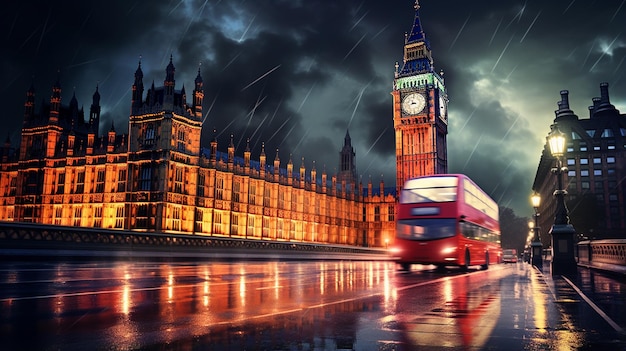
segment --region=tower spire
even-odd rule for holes
[[[403,65],[399,73],[400,76],[418,73],[434,72],[434,67],[430,45],[427,40],[423,30],[419,14],[420,5],[418,0],[416,0],[414,7],[415,9],[415,15],[411,31],[407,34],[405,34],[405,39]]]

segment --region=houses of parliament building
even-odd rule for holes
[[[392,242],[395,232],[394,216],[398,189],[406,179],[423,174],[441,173],[446,170],[447,96],[441,75],[434,71],[431,52],[422,30],[416,1],[413,28],[405,37],[403,65],[397,65],[392,94],[397,166],[397,187],[385,188],[384,182],[363,184],[357,181],[355,154],[348,132],[339,155],[339,173],[330,175],[315,168],[306,169],[303,163],[295,168],[292,160],[280,160],[278,155],[267,155],[264,146],[258,156],[252,157],[249,147],[240,155],[236,155],[232,137],[229,145],[219,145],[215,137],[207,147],[201,144],[204,91],[202,75],[199,69],[190,95],[175,86],[175,68],[171,58],[165,70],[163,86],[144,88],[141,61],[135,71],[127,134],[118,134],[113,126],[103,134],[99,129],[101,109],[99,92],[96,86],[87,117],[74,95],[68,105],[62,105],[60,80],[53,84],[51,98],[36,112],[34,86],[27,91],[19,147],[13,148],[8,140],[0,149],[0,220],[119,230],[320,243],[374,247],[384,247]]]

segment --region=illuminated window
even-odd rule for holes
[[[250,181],[249,188],[249,196],[248,203],[254,205],[256,205],[256,188],[257,190],[256,182],[252,181]]]
[[[280,191],[278,195],[278,208],[281,209],[285,209],[285,193],[284,191]]]
[[[85,171],[79,171],[77,175],[76,186],[75,194],[80,194],[84,193]]]
[[[172,229],[176,231],[180,231],[181,229],[181,209],[178,205],[173,208],[172,219]]]
[[[198,196],[203,197],[205,196],[205,174],[201,173],[198,176],[198,188],[197,190]]]
[[[278,218],[277,221],[277,225],[276,234],[278,239],[284,239],[284,223],[282,218]]]
[[[126,190],[126,183],[127,173],[126,169],[123,169],[118,171],[117,185],[117,192],[125,192]]]
[[[138,228],[144,229],[149,228],[149,205],[147,204],[140,204],[137,206],[137,210],[135,222],[135,227]]]
[[[374,207],[374,221],[376,222],[380,222],[380,208],[378,205]]]
[[[150,191],[151,189],[152,177],[152,169],[150,165],[143,165],[141,168],[140,175],[140,179],[139,190],[142,191]]]
[[[82,212],[82,207],[78,206],[74,208],[73,226],[77,227],[81,226]]]
[[[602,170],[600,169],[594,169],[594,176],[602,176]]]
[[[124,226],[125,212],[125,208],[122,204],[122,206],[117,206],[116,211],[115,228],[123,228]]]
[[[247,233],[249,235],[256,236],[255,231],[255,227],[256,217],[253,215],[248,215],[248,221],[247,226],[248,224]]]
[[[263,204],[264,207],[270,207],[271,205],[271,188],[268,186],[267,185],[264,189]]]
[[[8,195],[11,196],[15,196],[16,192],[17,179],[16,177],[12,177],[10,181],[9,187],[9,191]]]
[[[218,234],[223,234],[222,225],[222,213],[220,212],[214,211],[213,224],[213,233]]]
[[[203,231],[204,211],[201,209],[196,209],[195,216],[195,232],[197,232],[202,233]]]
[[[580,164],[583,165],[585,165],[589,163],[589,160],[586,158],[581,158],[580,160]]]
[[[224,181],[223,178],[220,177],[216,179],[215,199],[219,200],[223,200],[224,185]]]
[[[185,133],[184,129],[180,128],[178,132],[178,151],[183,152],[185,151]]]
[[[237,180],[236,179],[233,183],[233,201],[236,202],[241,202],[241,182]]]
[[[393,205],[389,205],[388,208],[388,220],[389,222],[393,222],[395,219],[395,206]]]
[[[575,165],[575,159],[567,159],[567,165]]]
[[[604,130],[601,136],[603,138],[609,138],[614,136],[613,133],[614,132],[610,129],[604,129]]]
[[[265,237],[269,237],[270,233],[270,218],[268,217],[263,217],[263,229],[262,236]]]
[[[607,157],[606,161],[608,164],[612,164],[615,163],[615,157],[610,156],[608,157]]]
[[[103,169],[99,169],[98,171],[97,169],[96,184],[96,188],[95,193],[100,194],[104,193],[105,175],[105,170]]]
[[[57,225],[62,225],[63,211],[63,207],[61,206],[55,206],[54,211],[54,224]]]
[[[65,173],[63,172],[59,173],[58,172],[57,179],[56,194],[64,194],[65,190]]]
[[[181,167],[175,167],[174,191],[176,193],[183,193],[183,168]]]
[[[600,164],[602,163],[602,159],[600,158],[594,158],[593,161],[594,164]]]
[[[580,172],[582,177],[588,177],[589,175],[589,170],[581,170],[581,172]]]
[[[155,139],[155,132],[154,127],[152,124],[148,124],[146,128],[145,134],[144,143],[146,146],[150,146],[154,145]]]
[[[93,227],[98,228],[102,227],[102,216],[103,210],[102,206],[95,206],[94,208],[94,212]]]

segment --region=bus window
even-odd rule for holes
[[[411,240],[425,240],[452,237],[456,235],[456,219],[413,219],[411,220],[399,220],[397,223],[396,237]]]
[[[400,203],[406,204],[411,203],[444,202],[452,202],[457,200],[457,187],[458,179],[455,177],[435,177],[433,178],[420,178],[407,181],[401,192],[400,199]]]

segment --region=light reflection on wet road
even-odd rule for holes
[[[501,295],[518,294],[522,291],[502,291],[500,281],[515,276],[520,266],[493,266],[487,271],[476,271],[465,274],[459,271],[439,272],[428,270],[406,274],[396,272],[394,264],[386,262],[331,261],[327,262],[230,262],[170,263],[158,262],[1,264],[0,269],[0,336],[4,350],[73,350],[96,349],[119,350],[139,349],[152,350],[181,350],[200,349],[223,350],[287,350],[291,349],[330,350],[404,350],[416,344],[478,349],[487,342],[501,314]],[[534,312],[538,325],[549,318],[539,309]],[[523,331],[523,321],[518,321]]]

